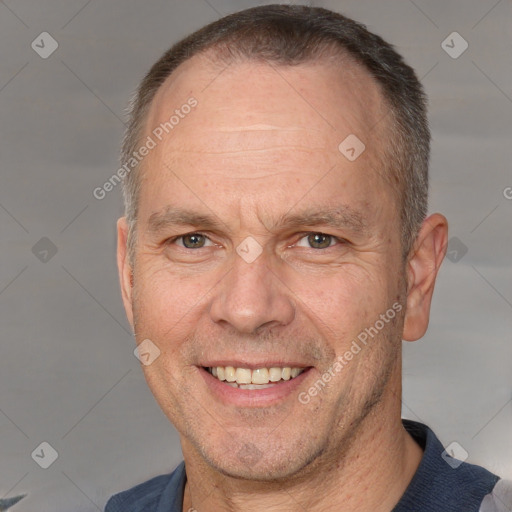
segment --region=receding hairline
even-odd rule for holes
[[[154,93],[143,118],[139,138],[142,142],[160,122],[168,117],[168,113],[196,92],[186,88],[183,95],[181,90],[177,96],[172,96],[178,91],[171,91],[174,85],[192,70],[209,68],[213,70],[211,76],[212,81],[216,80],[221,74],[235,72],[240,65],[262,65],[268,67],[270,73],[275,72],[277,78],[290,89],[290,94],[297,95],[298,100],[308,104],[312,112],[316,110],[305,95],[301,95],[281,73],[281,69],[292,68],[313,69],[317,68],[330,69],[337,68],[338,83],[345,82],[348,92],[357,103],[357,107],[349,110],[342,110],[333,98],[331,110],[338,110],[338,114],[345,124],[344,128],[351,128],[345,132],[338,129],[339,140],[331,149],[337,153],[337,145],[349,134],[357,134],[367,144],[371,136],[371,168],[396,191],[396,181],[388,178],[390,171],[389,159],[386,150],[393,138],[394,126],[394,114],[389,115],[391,106],[381,85],[363,64],[359,62],[346,50],[329,43],[328,48],[318,49],[319,55],[312,51],[310,58],[292,65],[274,62],[255,56],[238,55],[234,57],[216,44],[192,56],[181,63],[170,73]],[[316,112],[320,127],[325,126],[325,130],[335,130],[329,119],[329,112]],[[142,181],[145,169],[143,160],[137,170],[137,179]],[[202,100],[197,96],[200,106]],[[363,79],[365,84],[360,86]],[[360,89],[365,90],[362,95]]]
[[[388,115],[392,108],[380,83],[371,74],[368,69],[346,50],[330,42],[318,49],[318,59],[314,50],[309,58],[292,65],[272,62],[257,56],[236,55],[226,54],[224,48],[218,43],[192,56],[181,63],[170,73],[154,93],[143,118],[140,133],[140,140],[144,139],[160,121],[156,109],[160,108],[163,102],[169,101],[165,96],[180,77],[187,73],[192,69],[209,66],[214,70],[212,77],[214,81],[221,73],[235,71],[238,65],[255,64],[267,65],[278,73],[281,68],[318,68],[330,69],[335,66],[340,76],[340,81],[347,77],[350,79],[351,93],[359,102],[356,112],[356,117],[347,121],[347,126],[356,125],[355,135],[359,134],[361,138],[370,134],[373,141],[371,155],[371,171],[376,173],[397,193],[396,198],[400,197],[401,192],[397,187],[394,179],[389,179],[390,167],[386,148],[393,139],[394,115]],[[362,95],[355,88],[355,81],[365,79],[366,94]],[[137,178],[142,183],[145,172],[143,160],[137,170]],[[181,96],[171,103],[173,108],[186,99],[185,95]],[[339,131],[340,142],[349,134]],[[290,83],[290,93],[300,95]],[[328,120],[324,120],[326,130],[330,129]],[[308,102],[307,97],[302,97],[303,101]],[[364,109],[363,104],[372,108]],[[337,109],[337,104],[333,104],[333,109]],[[366,133],[362,136],[359,129]],[[337,147],[333,147],[332,151],[337,151]],[[339,114],[345,119],[346,114]],[[281,74],[279,79],[285,81]]]
[[[248,55],[244,53],[233,53],[228,43],[221,41],[213,44],[187,58],[171,71],[154,92],[146,108],[146,112],[141,120],[143,127],[139,139],[143,139],[145,134],[153,127],[150,121],[155,108],[162,98],[183,74],[187,73],[190,69],[199,67],[212,69],[211,82],[215,81],[221,74],[235,70],[237,65],[256,64],[265,65],[274,70],[277,74],[281,68],[313,68],[318,67],[323,68],[337,67],[340,74],[340,80],[353,79],[365,79],[366,92],[372,95],[370,104],[377,107],[381,104],[388,112],[391,106],[382,85],[371,73],[368,68],[346,49],[331,41],[322,41],[317,48],[311,50],[305,58],[293,63],[279,62],[256,55]],[[382,117],[376,117],[370,128],[378,125]],[[291,93],[300,94],[294,88],[292,84],[288,83]],[[176,98],[176,106],[183,98]],[[207,84],[200,93],[204,91],[211,84]]]

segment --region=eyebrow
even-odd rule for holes
[[[281,229],[290,229],[308,226],[312,227],[325,226],[337,229],[350,230],[353,234],[364,235],[368,230],[367,222],[362,213],[346,205],[336,205],[338,206],[321,209],[309,208],[295,213],[289,212],[280,216],[277,220],[271,222],[271,226],[266,227],[272,232]],[[193,226],[204,230],[219,231],[225,230],[228,225],[212,214],[202,214],[192,210],[168,206],[162,211],[151,214],[148,221],[148,231],[155,234],[175,226]]]
[[[209,230],[220,230],[223,225],[223,223],[214,216],[201,214],[194,211],[180,208],[168,207],[162,211],[151,214],[148,221],[148,231],[151,232],[157,233],[175,225],[187,225],[199,227]]]
[[[328,226],[332,228],[339,229],[349,230],[355,234],[365,234],[367,231],[367,223],[364,216],[361,213],[346,205],[339,205],[337,206],[323,209],[311,208],[295,213],[288,213],[280,217],[273,227],[274,229],[281,226],[287,228],[297,228],[303,226]]]

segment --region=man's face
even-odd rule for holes
[[[259,479],[287,477],[320,460],[326,461],[350,443],[355,429],[372,407],[399,407],[400,351],[403,314],[381,321],[393,305],[405,301],[397,203],[393,193],[384,180],[381,159],[386,139],[386,110],[376,86],[361,69],[349,63],[342,69],[318,63],[288,67],[252,62],[224,66],[196,56],[179,68],[158,92],[148,117],[146,137],[193,96],[198,103],[144,159],[132,291],[125,296],[129,319],[133,319],[138,343],[148,338],[162,353],[144,369],[147,381],[161,407],[180,432],[185,456],[193,457],[228,475]],[[239,371],[237,377],[264,380],[280,373],[286,379],[288,367],[304,370],[297,377],[255,389],[236,388],[207,372],[209,367],[231,367],[257,371]],[[352,162],[337,146],[352,133],[367,146],[363,153]],[[364,331],[368,340],[349,362],[344,355]],[[320,380],[316,394],[307,391]],[[342,369],[334,363],[341,355]]]

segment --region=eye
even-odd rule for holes
[[[325,249],[335,244],[338,239],[334,236],[318,232],[310,233],[300,239],[296,245],[303,247],[309,247],[315,249]]]
[[[201,248],[207,246],[208,241],[210,246],[214,245],[211,241],[207,236],[200,233],[189,233],[184,235],[177,237],[170,241],[170,243],[177,243],[177,245],[181,246],[188,249],[196,249]]]

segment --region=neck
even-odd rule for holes
[[[357,511],[388,512],[396,505],[416,471],[423,453],[420,447],[405,430],[401,421],[401,381],[396,381],[381,400],[358,426],[349,446],[338,447],[337,452],[324,454],[295,476],[283,482],[257,482],[237,479],[221,474],[213,469],[197,456],[191,447],[183,442],[183,452],[185,457],[187,476],[183,510],[231,512],[245,511],[276,510],[285,512],[303,509],[313,512],[329,510]]]

